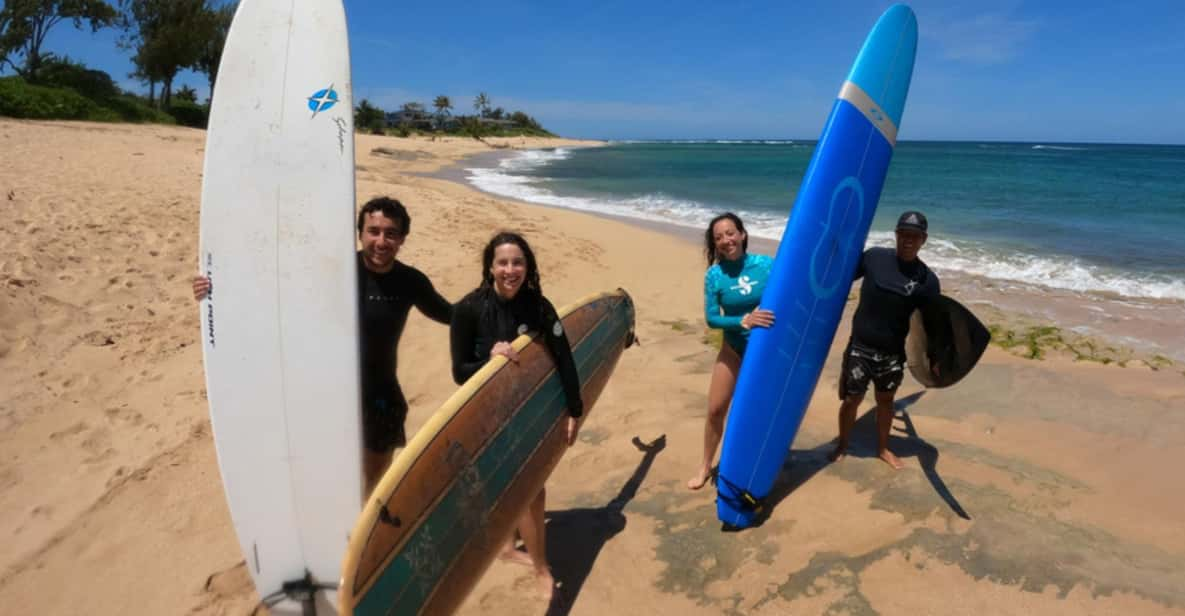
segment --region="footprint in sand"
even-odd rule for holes
[[[219,599],[235,597],[252,592],[254,588],[250,575],[246,567],[245,561],[242,561],[230,568],[215,572],[209,575],[204,586],[204,590]]]
[[[104,427],[92,430],[88,435],[79,445],[80,449],[89,455],[83,459],[83,463],[88,464],[95,464],[106,461],[116,455],[116,450],[110,446],[110,430]]]
[[[0,472],[0,492],[5,491],[21,483],[21,474],[18,469],[11,467],[4,467]]]
[[[100,331],[95,330],[82,335],[79,339],[83,342],[92,346],[108,346],[116,344],[114,338],[110,335]]]
[[[49,439],[56,442],[64,439],[68,437],[76,435],[88,429],[89,425],[85,422],[78,422],[63,430],[54,432],[49,435]]]
[[[134,426],[140,426],[145,422],[142,413],[132,410],[125,405],[121,407],[111,407],[104,410],[104,415],[110,423],[128,424]]]

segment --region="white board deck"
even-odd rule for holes
[[[220,468],[230,511],[248,569],[262,598],[280,589],[283,582],[303,578],[307,570],[318,583],[337,584],[349,533],[361,509],[358,327],[354,227],[354,145],[349,55],[344,10],[340,0],[242,0],[235,15],[219,69],[209,121],[202,190],[200,268],[212,281],[211,295],[200,306],[209,405]],[[322,592],[318,604],[332,606],[337,597]],[[278,610],[281,614],[299,607],[289,602]]]

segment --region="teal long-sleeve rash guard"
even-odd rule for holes
[[[742,258],[735,261],[722,260],[710,267],[705,274],[704,292],[705,300],[705,319],[709,327],[723,330],[725,340],[739,355],[743,355],[750,331],[741,326],[743,316],[759,306],[770,272],[773,259],[765,255],[747,254]]]

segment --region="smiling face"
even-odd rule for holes
[[[488,271],[493,279],[494,288],[498,295],[504,299],[511,299],[515,297],[525,282],[527,275],[527,259],[521,248],[513,243],[503,243],[495,247],[492,262]]]
[[[380,273],[388,271],[392,268],[395,258],[406,237],[403,231],[397,222],[385,216],[380,212],[376,211],[368,213],[364,218],[360,237],[364,263],[367,269]]]
[[[904,228],[900,228],[896,230],[896,249],[897,257],[903,261],[910,262],[917,258],[917,254],[927,238],[927,234],[919,230]]]
[[[748,235],[742,231],[738,230],[734,222],[727,217],[716,222],[712,227],[713,239],[718,257],[725,260],[734,261],[744,256],[744,245]]]

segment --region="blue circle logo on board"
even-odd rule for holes
[[[318,113],[331,109],[338,101],[339,97],[332,84],[327,88],[323,89],[316,92],[307,99],[309,108],[313,113],[314,117]]]
[[[855,176],[848,176],[838,183],[832,193],[826,217],[822,222],[822,228],[811,256],[809,271],[809,280],[816,299],[825,299],[833,295],[844,280],[850,280],[851,272],[849,261],[853,252],[851,248],[856,226],[853,221],[863,220],[865,203],[863,187]],[[834,262],[838,256],[839,262]]]

